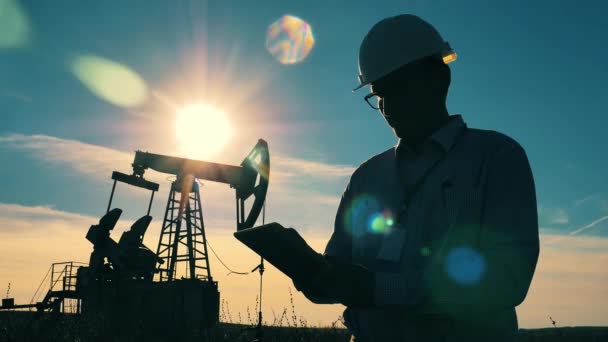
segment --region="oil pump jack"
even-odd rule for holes
[[[90,227],[86,237],[94,246],[88,267],[79,267],[76,278],[76,293],[81,302],[81,311],[84,316],[103,318],[105,323],[113,329],[127,329],[144,328],[169,338],[192,336],[214,325],[219,320],[219,293],[217,283],[212,277],[208,258],[202,206],[198,181],[205,180],[227,184],[235,190],[236,208],[236,230],[253,227],[263,207],[269,183],[269,154],[267,142],[260,140],[239,166],[221,164],[137,151],[132,165],[133,173],[129,175],[115,171],[111,176],[114,181],[106,213],[97,224]],[[129,231],[125,231],[117,244],[109,235],[123,211],[118,208],[111,208],[117,182],[152,191],[147,214],[136,221]],[[144,179],[144,174],[147,169],[176,176],[171,185],[156,254],[143,244],[143,237],[152,219],[150,212],[155,193],[159,188],[159,184]],[[176,275],[181,265],[186,272],[178,279]]]

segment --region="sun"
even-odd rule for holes
[[[176,114],[176,135],[180,151],[188,158],[205,160],[218,154],[230,139],[233,133],[233,129],[226,115],[221,111],[211,106],[203,104],[193,104],[178,110]]]

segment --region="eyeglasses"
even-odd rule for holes
[[[365,102],[367,102],[370,107],[376,110],[383,110],[383,103],[382,98],[378,93],[374,92],[370,93],[364,97]]]

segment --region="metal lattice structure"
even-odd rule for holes
[[[176,280],[177,270],[185,270],[186,278],[213,281],[209,265],[205,232],[199,185],[196,181],[192,182],[192,191],[187,194],[181,192],[179,180],[172,183],[164,218],[157,251],[158,257],[164,261],[158,270],[160,282]],[[181,216],[179,212],[182,196],[188,196]]]
[[[263,209],[269,182],[270,162],[267,142],[261,139],[239,165],[230,165],[137,151],[132,164],[133,174],[126,174],[116,171],[112,173],[113,184],[106,212],[97,223],[90,226],[85,237],[93,246],[88,265],[72,262],[52,264],[29,304],[15,304],[13,298],[2,298],[0,310],[36,309],[40,311],[78,313],[97,330],[124,336],[137,335],[138,339],[187,340],[199,340],[208,335],[209,329],[219,323],[220,297],[217,281],[212,280],[198,179],[226,184],[235,190],[237,231],[253,227]],[[116,241],[110,236],[123,211],[119,208],[112,208],[112,201],[118,182],[151,192],[146,214],[138,219]],[[152,222],[151,209],[154,196],[160,185],[144,178],[145,171],[149,169],[177,177],[170,189],[156,254],[143,243],[145,233]],[[261,263],[257,268],[261,275],[264,269]],[[261,329],[261,310],[257,320]],[[44,286],[51,279],[48,291]],[[39,296],[45,297],[39,302]]]

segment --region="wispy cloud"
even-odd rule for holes
[[[563,209],[559,208],[561,209],[558,209],[554,212],[552,217],[551,222],[555,224],[566,224],[569,222],[569,218],[567,212]]]
[[[574,201],[573,206],[574,208],[579,207],[590,202],[599,197],[599,194],[592,194],[578,199]]]
[[[566,210],[562,208],[558,208],[548,207],[539,206],[539,214],[544,222],[551,225],[561,225],[569,223],[569,216]]]
[[[114,149],[97,145],[90,144],[75,140],[65,139],[44,135],[33,135],[11,134],[10,135],[0,136],[0,144],[29,152],[36,158],[43,161],[53,163],[59,163],[70,167],[80,173],[91,176],[100,177],[107,179],[113,170],[117,168],[128,168],[132,162],[133,156],[128,153]]]
[[[11,203],[0,203],[0,233],[6,234],[12,237],[22,236],[46,236],[59,233],[74,234],[79,238],[83,238],[88,228],[93,224],[97,224],[100,218],[88,215],[60,210],[50,205],[34,206],[29,206]],[[117,234],[127,229],[136,220],[123,213],[115,230]],[[160,222],[152,222],[160,227]]]
[[[608,220],[608,215],[599,218],[595,220],[588,224],[575,228],[571,230],[567,233],[563,235],[558,235],[545,241],[544,240],[544,244],[553,244],[557,243],[561,241],[565,238],[569,236],[574,236],[586,231],[595,227],[599,224],[603,222]]]
[[[31,97],[24,95],[16,93],[6,92],[2,93],[0,93],[0,97],[2,97],[17,100],[23,102],[30,103],[34,100]]]
[[[355,167],[351,165],[341,165],[324,163],[300,159],[279,156],[277,157],[273,157],[273,165],[276,165],[276,170],[272,171],[278,173],[284,177],[291,177],[303,175],[311,175],[319,177],[328,177],[332,178],[339,177],[348,177],[354,172]]]
[[[45,219],[52,218],[73,221],[87,220],[91,218],[84,215],[68,212],[58,210],[51,206],[27,206],[9,203],[0,203],[0,218],[11,217],[15,218],[24,217],[32,218],[32,217]]]
[[[66,212],[55,209],[50,206],[25,206],[16,204],[4,203],[0,203],[0,232],[18,234],[23,235],[44,233],[49,234],[57,229],[62,230],[68,227],[79,226],[81,231],[83,231],[92,224],[96,223],[99,219],[75,213]]]
[[[594,227],[598,224],[607,220],[608,220],[608,215],[603,217],[602,217],[588,224],[578,228],[570,232],[568,235],[576,235],[590,229]]]
[[[133,159],[133,154],[124,151],[74,140],[61,138],[45,135],[33,135],[11,134],[0,136],[0,146],[3,145],[30,152],[34,157],[47,162],[58,163],[70,166],[76,171],[83,174],[107,178],[111,171],[117,169],[128,169]],[[301,159],[273,155],[271,175],[274,181],[287,182],[289,178],[312,177],[323,179],[349,177],[355,168],[349,165],[339,165]]]

